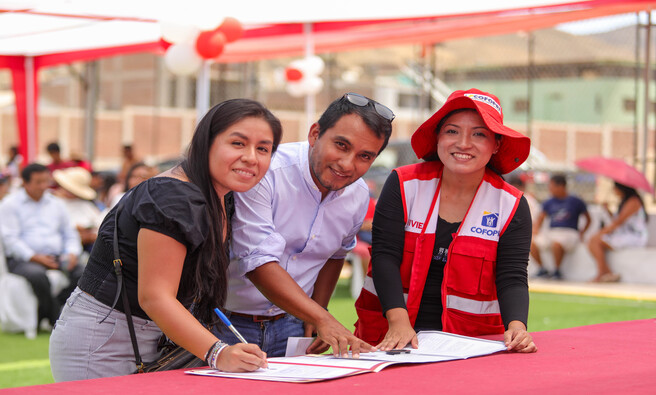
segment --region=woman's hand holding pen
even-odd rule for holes
[[[386,316],[388,320],[389,328],[382,342],[376,347],[382,351],[387,351],[393,349],[397,349],[404,348],[409,342],[413,348],[418,348],[418,340],[415,331],[410,323],[407,311],[403,308],[395,308],[387,311]]]
[[[220,319],[235,335],[241,342],[232,346],[229,346],[222,350],[219,354],[214,367],[222,371],[235,372],[244,372],[253,371],[259,368],[268,368],[267,357],[265,353],[256,344],[249,344],[246,340],[233,325],[229,319],[218,307],[213,310]]]
[[[216,364],[216,368],[222,371],[229,372],[247,372],[256,370],[259,368],[267,368],[268,366],[266,353],[260,350],[260,348],[254,344],[239,343],[232,346],[226,347],[219,355]]]

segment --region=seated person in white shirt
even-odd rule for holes
[[[54,192],[55,196],[59,197],[64,201],[68,214],[70,220],[75,227],[79,234],[84,251],[88,253],[83,255],[88,256],[98,235],[98,229],[104,217],[100,210],[93,201],[97,197],[97,193],[90,185],[92,176],[89,171],[81,167],[72,167],[53,171],[53,177],[58,186]]]
[[[361,95],[350,93],[334,101],[310,129],[307,142],[281,144],[273,158],[268,172],[258,185],[246,192],[235,194],[235,213],[232,223],[232,261],[229,268],[229,283],[226,309],[232,323],[248,342],[256,344],[271,357],[284,356],[288,337],[318,335],[314,343],[307,349],[307,353],[322,353],[332,346],[333,354],[346,356],[350,346],[354,355],[371,350],[371,346],[357,338],[327,311],[327,306],[339,276],[346,255],[356,244],[355,237],[361,226],[369,204],[369,191],[361,177],[369,168],[377,156],[386,146],[392,131],[391,123],[395,115],[386,107]],[[212,329],[225,341],[234,344],[239,340],[220,323]]]
[[[38,300],[38,319],[47,318],[53,326],[59,314],[60,307],[75,287],[84,269],[77,264],[82,247],[78,233],[68,218],[68,213],[62,200],[50,194],[49,189],[51,178],[48,167],[34,163],[26,166],[22,171],[23,187],[7,196],[0,205],[0,230],[7,257],[8,271],[25,277],[31,285]],[[51,295],[50,283],[46,274],[47,269],[60,269],[68,275],[71,284],[55,297]]]

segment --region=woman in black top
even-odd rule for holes
[[[71,295],[53,331],[50,341],[50,360],[55,381],[64,381],[127,374],[135,370],[134,356],[121,301],[113,306],[117,288],[117,280],[112,263],[114,255],[112,247],[115,219],[118,209],[118,243],[123,275],[140,351],[144,362],[157,358],[157,342],[162,332],[174,342],[218,369],[229,371],[251,371],[266,365],[266,355],[254,344],[225,345],[199,322],[214,322],[213,308],[223,306],[227,290],[226,272],[229,261],[227,248],[231,210],[231,191],[245,191],[257,184],[267,171],[271,157],[280,142],[282,130],[279,120],[257,101],[237,99],[224,102],[212,108],[198,124],[185,159],[177,166],[142,183],[128,192],[117,206],[109,212],[102,224],[88,264],[75,292]]]
[[[498,174],[508,173],[520,165],[528,155],[531,140],[502,124],[502,112],[497,98],[489,93],[473,90],[453,92],[442,107],[413,134],[412,144],[417,156],[428,162],[395,169],[386,182],[377,203],[373,223],[372,266],[372,284],[367,281],[356,304],[359,316],[355,334],[384,350],[405,347],[408,343],[417,348],[417,332],[421,330],[444,330],[471,336],[503,332],[508,351],[533,352],[538,350],[526,328],[528,309],[527,268],[531,237],[531,219],[527,202],[518,191],[504,182]],[[459,237],[457,253],[450,251],[455,245],[454,236]],[[486,213],[485,209],[495,208],[499,210]],[[496,227],[497,220],[506,224]],[[488,238],[479,235],[488,231]]]

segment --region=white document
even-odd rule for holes
[[[198,369],[185,372],[192,374],[210,376],[259,380],[293,382],[310,382],[331,379],[359,374],[379,371],[383,368],[394,363],[375,360],[361,360],[350,358],[336,358],[331,355],[306,355],[293,357],[277,357],[268,359],[269,369],[259,369],[253,372],[245,373],[230,373],[209,369]]]
[[[452,356],[456,358],[467,359],[465,358],[491,354],[497,352],[506,350],[505,342],[475,338],[438,331],[421,331],[417,334],[419,346],[417,350],[411,350],[420,354],[431,355]]]
[[[285,357],[289,357],[301,355],[305,355],[307,349],[314,340],[314,337],[288,337],[287,345]]]
[[[360,360],[385,361],[392,363],[390,364],[411,363],[426,363],[446,361],[456,359],[461,359],[446,355],[442,356],[433,354],[434,355],[422,354],[419,353],[414,349],[407,353],[389,354],[384,351],[379,351],[368,353],[360,353]]]
[[[331,379],[364,373],[377,372],[388,366],[395,364],[407,364],[437,362],[467,358],[486,355],[506,350],[504,343],[500,341],[493,341],[458,335],[437,331],[423,331],[418,333],[419,349],[406,348],[407,352],[402,353],[379,351],[368,353],[361,353],[359,359],[349,358],[339,358],[332,355],[307,355],[272,358],[268,359],[269,368],[247,373],[228,373],[210,369],[196,369],[185,372],[189,374],[222,377],[291,382],[310,382]],[[301,341],[294,340],[297,350],[301,348],[304,353],[307,346],[299,347]]]
[[[409,353],[392,354],[387,352],[381,351],[360,354],[361,359],[388,361],[398,363],[420,363],[437,362],[458,359],[463,359],[490,354],[506,350],[506,345],[502,342],[475,338],[437,331],[422,331],[417,334],[418,340],[418,348],[414,349],[409,346],[405,348]]]

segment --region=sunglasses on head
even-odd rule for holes
[[[362,95],[355,93],[346,93],[343,97],[347,100],[352,104],[362,107],[366,106],[370,103],[372,104],[377,114],[381,116],[390,122],[392,122],[395,117],[394,113],[387,107],[377,102]]]

